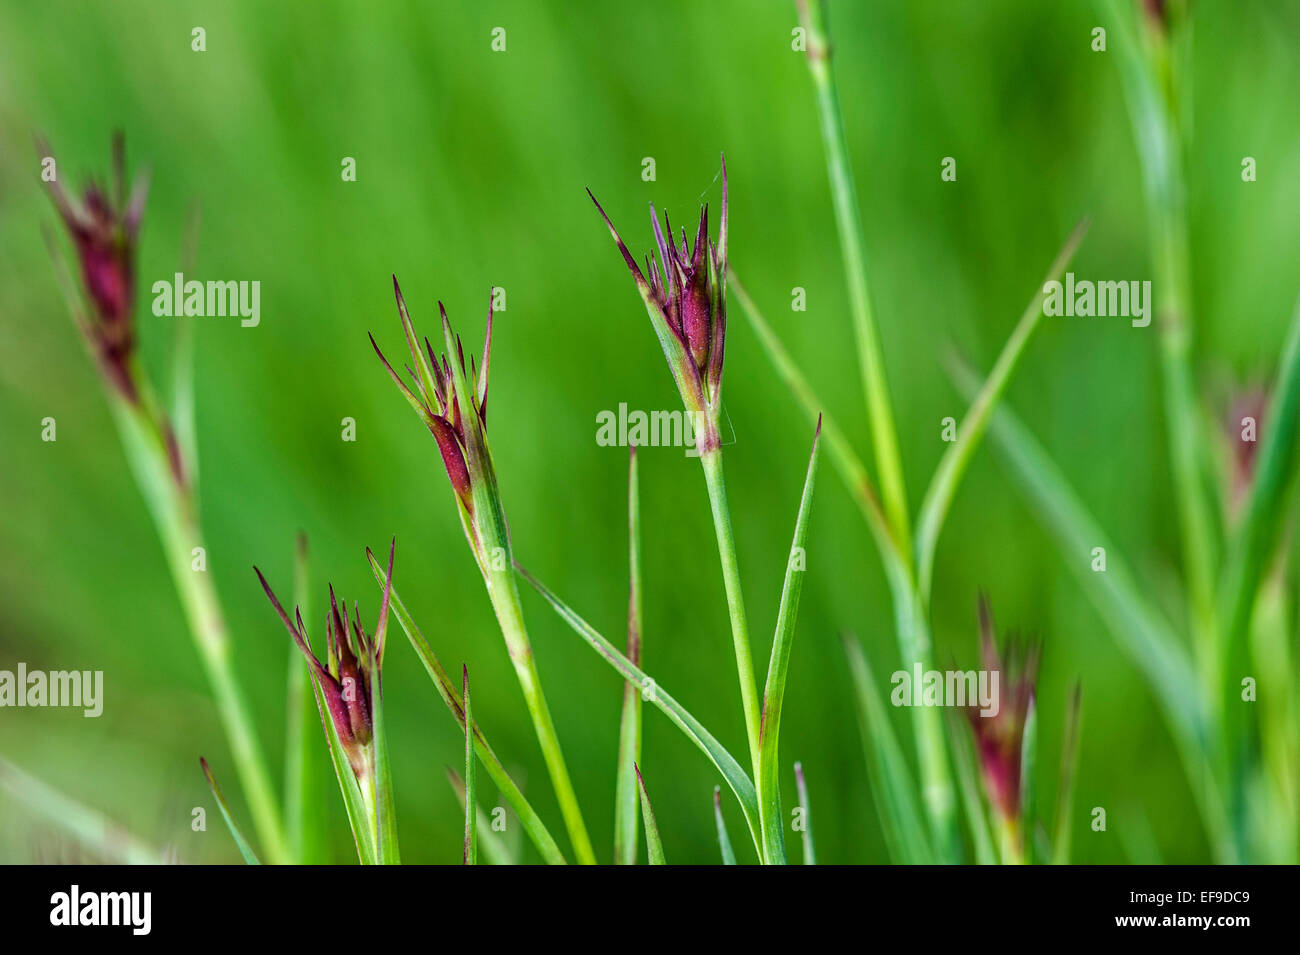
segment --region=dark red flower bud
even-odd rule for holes
[[[113,147],[114,187],[112,196],[93,183],[86,187],[79,202],[69,198],[58,178],[57,165],[55,179],[49,183],[50,193],[76,248],[82,285],[89,307],[85,329],[106,376],[128,398],[135,401],[137,392],[128,367],[136,344],[132,316],[135,298],[137,237],[147,194],[148,176],[141,175],[128,198],[126,191],[125,149],[122,135],[117,134]],[[50,156],[49,149],[41,144],[42,155]]]
[[[372,335],[372,346],[389,374],[435,438],[453,489],[466,512],[473,515],[473,475],[469,467],[468,436],[454,382],[452,367],[446,355],[439,357],[426,338],[423,351],[418,342],[397,280],[394,275],[394,289],[399,313],[412,361],[406,369],[412,380],[414,390],[400,377],[384,356]],[[471,401],[481,427],[485,428],[493,312],[490,294],[482,363],[476,367],[472,357],[467,371],[459,341],[454,359],[471,382],[477,381]],[[446,311],[439,301],[440,316],[445,324],[447,320]]]
[[[653,204],[650,213],[658,253],[647,256],[644,274],[599,203],[588,191],[637,283],[686,406],[692,411],[710,411],[715,419],[719,408],[725,338],[725,295],[727,215],[727,179],[724,159],[722,165],[722,198],[718,244],[709,242],[707,205],[702,210],[694,243],[689,245],[685,229],[681,230],[681,245],[675,245],[670,221],[665,214],[662,231]]]
[[[395,538],[390,553],[384,595],[374,638],[365,633],[354,603],[354,619],[348,620],[345,603],[341,614],[331,585],[329,589],[330,605],[326,620],[327,642],[326,663],[322,664],[313,652],[300,613],[295,609],[295,618],[292,622],[259,569],[254,569],[269,600],[307,662],[322,710],[322,718],[329,720],[347,757],[354,774],[360,780],[373,769],[373,707],[380,690],[380,668],[383,657],[395,551]]]
[[[998,703],[996,713],[984,715],[979,705],[967,706],[967,714],[973,729],[985,791],[991,803],[1005,821],[1019,820],[1021,806],[1023,741],[1026,722],[1035,691],[1040,651],[1037,644],[1017,645],[1013,642],[1007,647],[1005,659],[999,654],[991,612],[986,599],[981,595],[979,606],[979,619],[982,665],[987,672],[998,674],[997,685]]]

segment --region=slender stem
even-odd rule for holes
[[[581,864],[596,864],[596,860],[544,695],[524,621],[513,569],[494,570],[489,563],[485,578],[492,603],[533,724],[577,860]]]
[[[753,665],[735,544],[727,500],[720,450],[713,448],[700,456],[707,484],[722,568],[731,626],[747,734],[756,788],[759,788],[761,711]]]
[[[899,448],[880,343],[871,305],[867,276],[864,235],[834,79],[830,66],[830,52],[820,0],[803,0],[803,9],[809,67],[816,89],[822,135],[826,151],[829,179],[848,286],[860,367],[864,382],[875,456],[886,513],[903,552],[910,562],[911,549],[908,510]]]
[[[144,410],[113,394],[111,401],[132,469],[154,519],[188,624],[210,683],[235,764],[265,856],[274,863],[288,862],[288,845],[271,779],[245,698],[232,670],[230,641],[218,598],[206,569],[195,569],[194,548],[203,545],[193,496],[175,481],[166,447]]]

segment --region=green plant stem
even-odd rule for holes
[[[828,171],[846,277],[860,365],[865,387],[874,450],[886,513],[906,559],[910,561],[911,548],[908,511],[902,467],[880,342],[871,306],[867,276],[864,235],[834,79],[830,66],[830,52],[820,0],[803,0],[808,63],[816,89],[822,135],[826,151]]]
[[[154,520],[194,640],[209,680],[238,774],[265,855],[273,864],[289,861],[288,846],[276,798],[248,705],[232,668],[230,640],[217,595],[206,570],[193,569],[193,549],[203,544],[193,495],[175,480],[164,441],[143,405],[131,404],[114,392],[110,399],[130,464]]]
[[[596,860],[544,695],[524,621],[513,569],[493,570],[490,565],[485,577],[490,598],[506,643],[510,658],[515,670],[571,841],[577,861],[581,864],[596,864]]]
[[[756,788],[760,788],[760,705],[753,665],[735,544],[728,505],[720,451],[716,448],[700,455],[708,490],[721,563],[731,626],[748,741]]]

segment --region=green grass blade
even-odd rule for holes
[[[554,838],[507,772],[479,728],[475,723],[474,745],[485,770],[518,817],[525,832],[548,864],[565,864],[565,860]],[[394,587],[391,594],[391,611],[396,617],[439,694],[463,730],[467,724],[459,692],[406,608],[397,591]],[[367,557],[376,580],[382,589],[386,571],[371,551],[367,549]]]
[[[866,394],[873,444],[886,512],[891,526],[904,552],[909,552],[909,518],[902,467],[882,352],[870,301],[865,256],[865,239],[831,63],[829,42],[820,0],[802,0],[800,18],[807,33],[808,64],[815,86],[837,227],[848,288],[859,362]]]
[[[1286,491],[1293,481],[1300,438],[1300,303],[1296,304],[1272,396],[1264,421],[1250,496],[1241,526],[1231,544],[1219,599],[1225,630],[1225,644],[1239,655],[1247,642],[1250,614],[1267,566],[1285,522],[1282,517],[1287,501]],[[1239,680],[1242,670],[1234,670]]]
[[[734,271],[728,268],[728,287],[735,295],[775,370],[804,412],[810,424],[821,420],[823,438],[828,448],[831,459],[854,501],[861,510],[886,565],[897,565],[895,572],[905,576],[910,573],[910,556],[900,549],[877,498],[873,484],[864,464],[839,426],[825,410],[824,405],[747,292]]]
[[[1088,223],[1086,219],[1077,225],[1065,242],[1004,346],[991,372],[971,404],[959,427],[956,441],[948,445],[935,471],[921,507],[917,522],[916,545],[919,588],[924,601],[929,600],[937,541],[959,484],[984,435],[989,419],[1043,315],[1047,283],[1058,279],[1072,259],[1087,231]]]
[[[1067,711],[1062,745],[1060,773],[1058,786],[1054,837],[1052,843],[1052,863],[1058,865],[1068,864],[1070,860],[1074,796],[1076,784],[1082,720],[1081,685],[1075,684]]]
[[[723,865],[737,865],[737,860],[727,830],[721,807],[721,787],[715,786],[713,799],[715,820]]]
[[[756,848],[762,858],[757,797],[753,782],[730,753],[679,703],[656,682],[623,655],[607,640],[524,568],[517,565],[518,573],[541,595],[557,614],[625,679],[635,684],[648,699],[652,702],[708,756],[731,788],[742,808]]]
[[[477,817],[475,759],[473,744],[473,734],[470,728],[473,724],[471,697],[467,665],[462,665],[462,696],[466,720],[465,743],[465,830],[463,856],[463,864],[468,865],[477,865],[477,837],[476,829]]]
[[[642,776],[638,765],[635,769],[645,825],[648,863],[652,865],[665,865],[666,861],[662,843],[654,814]]]
[[[225,799],[205,758],[200,757],[200,762],[203,773],[228,829],[232,836],[241,855],[246,863],[250,865],[261,865],[260,861],[252,847],[237,824]]]
[[[286,702],[285,825],[291,860],[298,864],[322,864],[328,861],[329,836],[325,810],[324,780],[326,771],[320,747],[311,726],[316,716],[315,702],[309,691],[308,669],[298,648],[290,642]],[[312,620],[309,565],[306,535],[299,535],[295,551],[294,606],[300,608],[305,619]]]
[[[507,866],[518,864],[517,854],[506,840],[492,829],[492,820],[488,813],[480,806],[475,805],[475,835],[477,846],[481,849],[483,858],[491,865]],[[471,803],[467,802],[465,784],[461,776],[448,766],[446,771],[451,786],[463,811],[467,811]]]
[[[364,865],[377,865],[376,834],[371,804],[361,790],[333,723],[323,702],[315,674],[311,674],[311,681],[319,715],[354,840],[360,863]]]
[[[635,764],[641,759],[641,696],[639,688],[631,682],[624,682],[616,783],[614,856],[616,864],[633,865],[636,861],[639,821],[639,800],[635,777]],[[627,658],[635,665],[640,667],[643,629],[640,530],[639,479],[635,446],[630,451],[628,500],[629,506],[629,593]]]
[[[962,803],[969,826],[977,865],[996,865],[998,860],[990,832],[988,817],[981,791],[969,727],[964,718],[954,715],[954,711],[949,710],[948,730]]]
[[[1034,833],[1037,827],[1037,801],[1038,789],[1036,776],[1038,753],[1038,710],[1036,700],[1031,696],[1026,717],[1022,739],[1021,756],[1021,836],[1023,840],[1024,863],[1033,865],[1035,849]]]
[[[933,856],[918,809],[919,801],[911,773],[895,735],[866,657],[855,638],[845,635],[843,642],[855,691],[861,732],[871,774],[872,791],[876,801],[883,835],[892,855],[897,862],[908,864],[930,864]]]
[[[774,863],[785,858],[779,779],[779,737],[784,695],[799,605],[806,568],[806,545],[810,512],[815,484],[820,426],[819,420],[813,443],[800,502],[780,600],[774,639],[764,692],[760,738],[760,819],[767,858]]]
[[[801,762],[794,762],[794,769],[799,807],[801,811],[803,860],[803,865],[816,865],[816,857],[809,802],[806,782]]]
[[[166,865],[168,860],[162,853],[101,813],[84,805],[28,773],[0,755],[0,788],[26,807],[62,829],[77,841],[106,860],[127,865]],[[14,817],[6,816],[11,824]]]

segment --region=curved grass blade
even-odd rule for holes
[[[799,806],[801,811],[803,859],[803,865],[816,865],[816,857],[808,796],[806,783],[801,762],[794,762],[794,769]]]
[[[641,696],[639,688],[631,682],[624,682],[616,786],[614,855],[616,864],[632,865],[636,863],[639,802],[635,778],[635,765],[641,758]],[[640,535],[639,479],[636,450],[634,445],[630,451],[629,476],[629,593],[627,657],[636,667],[641,665],[642,625],[642,597]]]
[[[1074,229],[1050,266],[1047,274],[1004,346],[992,370],[961,421],[956,442],[947,446],[928,487],[917,521],[916,546],[919,588],[923,600],[929,600],[937,541],[959,484],[985,432],[989,419],[1043,315],[1047,283],[1058,279],[1074,256],[1087,231],[1089,223],[1085,217]]]
[[[822,430],[832,461],[872,532],[882,559],[894,574],[905,577],[910,574],[910,556],[900,548],[886,519],[865,466],[842,431],[831,416],[823,411],[824,405],[744,288],[735,272],[728,267],[728,286],[735,294],[758,337],[760,343],[779,376],[802,408],[810,423],[821,420]]]
[[[766,858],[771,864],[785,862],[785,854],[779,780],[779,733],[788,668],[806,566],[805,546],[816,475],[821,423],[820,417],[814,438],[789,554],[764,692],[760,740],[760,820]]]
[[[679,703],[656,682],[623,655],[607,640],[524,568],[516,564],[519,575],[531,585],[567,624],[627,680],[633,683],[709,757],[731,788],[742,808],[756,848],[762,858],[757,795],[752,781],[730,753]]]
[[[164,865],[169,861],[165,855],[101,813],[82,804],[30,774],[0,755],[0,788],[28,807],[65,831],[75,839],[105,859],[128,865]]]
[[[715,786],[713,798],[714,806],[715,821],[720,847],[722,861],[724,865],[737,865],[736,857],[726,827],[721,808],[721,791],[719,786]]]
[[[382,688],[382,659],[386,644],[389,611],[391,606],[391,587],[393,556],[390,550],[380,614],[374,637],[369,646],[370,671],[373,675],[373,693],[370,701],[373,738],[372,742],[375,764],[371,783],[374,815],[376,863],[388,865],[400,864],[395,805],[387,740],[386,716]]]
[[[980,865],[996,865],[998,861],[990,833],[987,814],[981,793],[970,734],[962,719],[949,710],[948,731],[964,810],[968,821],[975,853],[976,863]]]
[[[635,773],[638,784],[643,817],[645,821],[645,827],[648,862],[652,865],[665,865],[666,861],[660,836],[655,817],[641,773],[637,765]]]
[[[1024,726],[1021,753],[1021,837],[1023,841],[1023,863],[1034,864],[1035,845],[1034,834],[1037,827],[1037,797],[1038,789],[1036,776],[1038,749],[1038,711],[1036,699],[1031,696]]]
[[[465,744],[465,830],[463,854],[463,864],[468,865],[477,865],[477,845],[476,830],[477,814],[475,768],[472,727],[473,723],[470,688],[467,665],[462,666],[462,696],[466,721]]]
[[[1069,864],[1070,857],[1073,805],[1077,772],[1082,715],[1081,702],[1081,686],[1076,682],[1067,711],[1062,745],[1060,775],[1058,786],[1054,837],[1052,843],[1052,863],[1056,865]]]
[[[919,801],[911,773],[890,723],[867,659],[855,638],[845,634],[843,641],[857,700],[860,726],[872,778],[872,788],[882,825],[882,833],[893,857],[899,862],[907,864],[930,864],[934,859],[917,807]]]
[[[478,726],[474,723],[474,746],[486,771],[518,817],[525,832],[548,864],[565,864],[565,860],[554,838],[508,774]],[[395,588],[391,592],[391,608],[442,699],[462,729],[468,726],[459,692],[409,613]],[[367,557],[376,580],[382,587],[385,579],[384,568],[368,548]]]
[[[225,799],[205,758],[200,757],[201,768],[221,814],[245,862],[250,865],[261,865],[260,861],[235,820]]]

